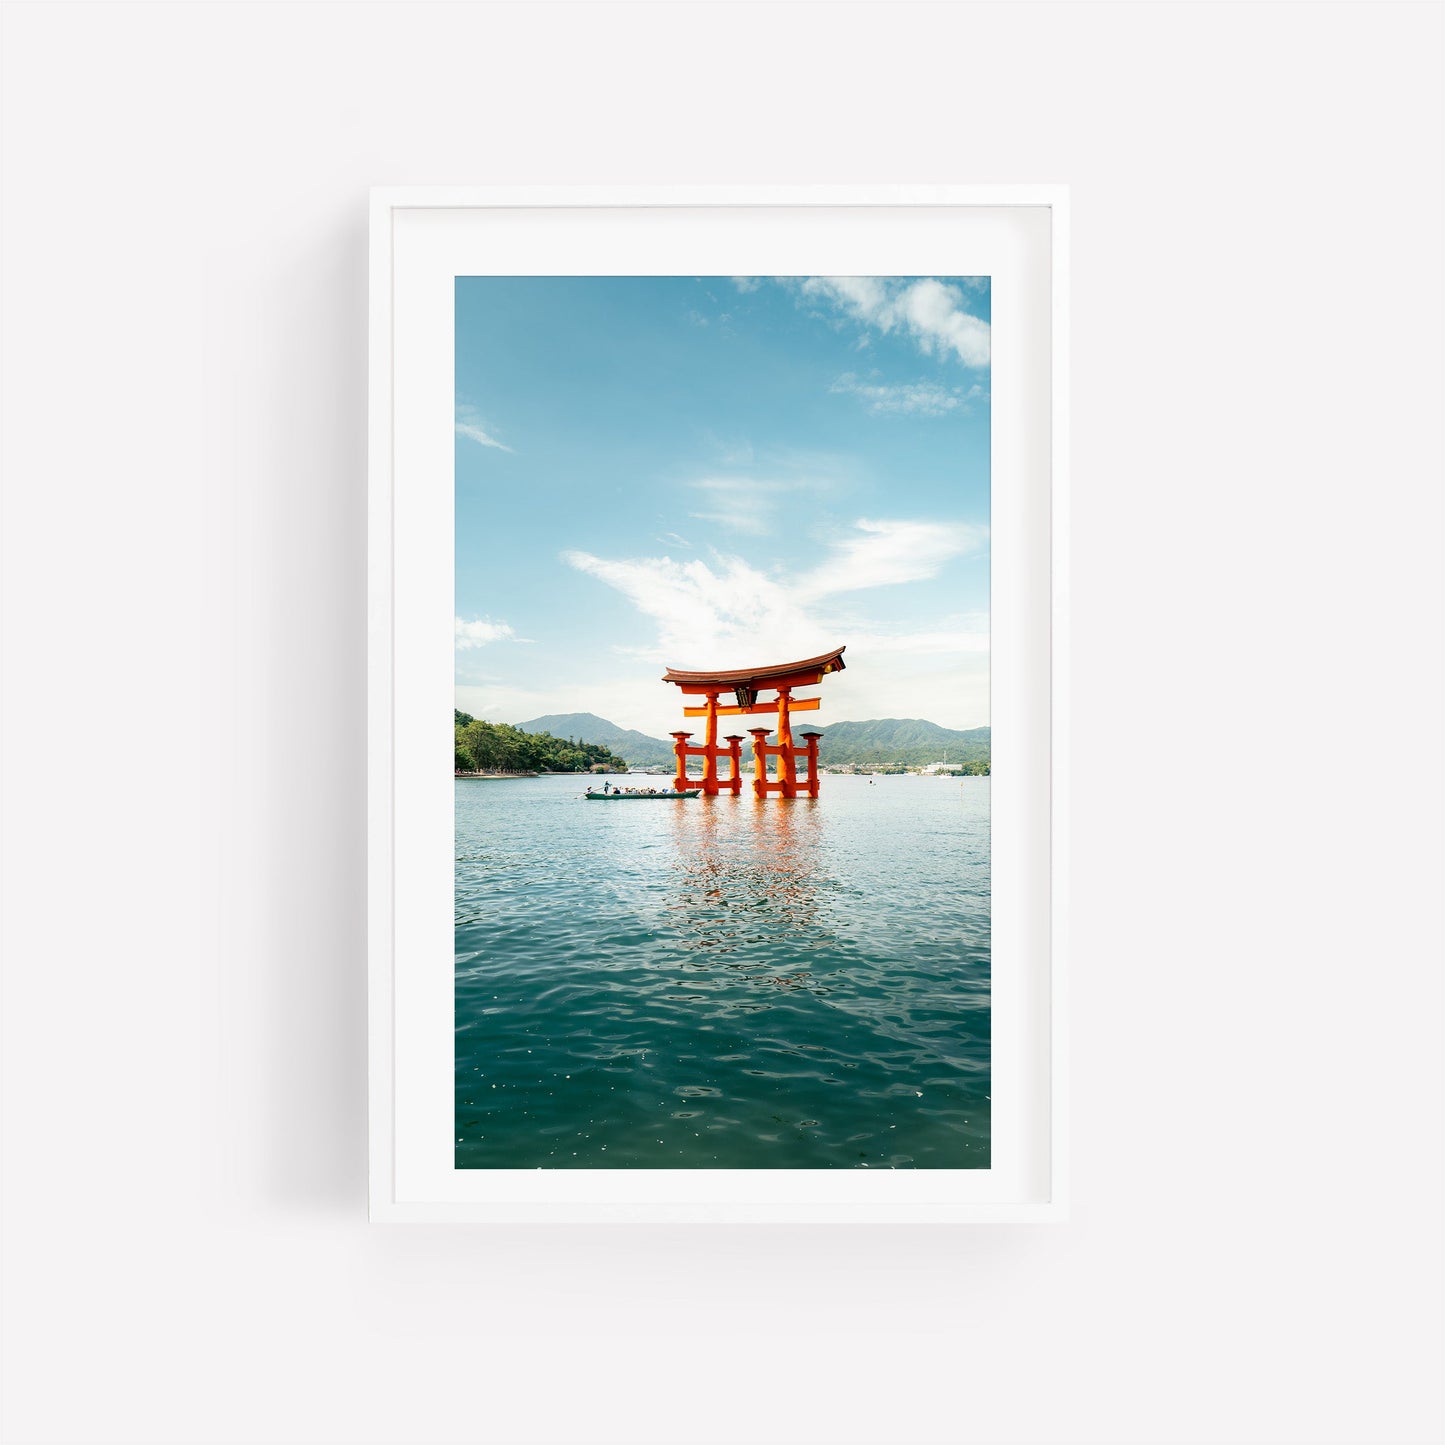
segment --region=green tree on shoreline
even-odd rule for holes
[[[595,767],[604,767],[611,771],[626,771],[627,763],[604,746],[554,737],[549,733],[531,734],[506,724],[491,723],[454,709],[455,767],[459,771],[558,772],[586,772]]]

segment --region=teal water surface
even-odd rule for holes
[[[989,779],[828,776],[817,801],[721,797],[610,804],[582,799],[582,779],[456,780],[456,1166],[462,1168],[602,1167],[703,1168],[986,1168],[989,1163]]]

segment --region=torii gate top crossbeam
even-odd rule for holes
[[[786,686],[806,686],[816,684],[825,674],[845,670],[842,655],[846,648],[840,647],[834,651],[800,661],[731,670],[700,672],[669,668],[661,680],[679,685],[685,692],[756,690]]]

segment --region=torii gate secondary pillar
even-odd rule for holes
[[[697,785],[710,797],[723,792],[740,793],[742,784],[740,746],[743,735],[728,735],[725,747],[718,743],[716,698],[715,694],[710,700],[707,737],[702,745],[691,745],[692,733],[683,731],[673,732],[676,767],[674,786],[679,793]],[[687,777],[687,758],[696,756],[704,758],[704,774],[701,780]],[[719,758],[728,758],[730,765],[729,777],[719,778],[717,765]]]
[[[802,735],[805,745],[803,752],[807,759],[808,767],[807,792],[810,797],[816,799],[819,795],[820,779],[818,765],[818,747],[822,734],[815,732],[804,732]]]
[[[729,745],[730,777],[721,783],[719,787],[728,787],[735,797],[740,794],[742,785],[740,748],[743,740],[743,735],[727,735],[726,740]]]
[[[754,792],[760,799],[770,792],[777,792],[787,799],[804,795],[815,799],[819,796],[820,780],[818,761],[818,746],[822,733],[808,732],[801,735],[804,740],[802,747],[794,745],[790,731],[785,738],[783,721],[780,717],[778,744],[770,746],[766,741],[769,730],[764,728],[750,730],[754,740]],[[775,779],[769,776],[767,759],[771,756],[779,757],[779,776]],[[807,775],[805,779],[798,779],[796,762],[800,757],[807,760]]]
[[[688,741],[692,736],[691,732],[678,731],[670,734],[675,740],[674,747],[676,762],[676,774],[674,780],[675,791],[683,791],[688,787],[687,768],[687,758],[701,750],[688,747]]]

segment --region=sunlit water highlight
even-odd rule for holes
[[[712,1168],[987,1167],[989,1162],[989,779],[827,777],[818,801],[736,798],[610,803],[584,801],[580,778],[456,782],[456,1165],[463,1168],[598,1167]]]

